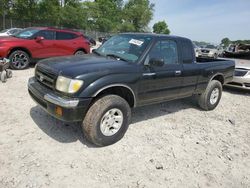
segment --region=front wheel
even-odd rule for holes
[[[121,139],[124,135],[127,130],[131,117],[131,111],[130,107],[126,101],[122,98],[116,95],[108,95],[99,99],[91,106],[86,115],[83,122],[82,127],[84,134],[89,141],[98,146],[105,146],[113,144]]]
[[[10,61],[10,67],[13,69],[20,70],[24,69],[28,67],[30,63],[30,59],[29,55],[25,52],[21,50],[16,50],[12,52],[9,57]]]
[[[219,103],[220,100],[222,95],[222,86],[221,82],[220,82],[216,80],[212,80],[208,85],[205,91],[205,92],[198,96],[198,100],[199,106],[203,109],[208,111],[211,110],[215,109]]]
[[[74,55],[76,56],[80,56],[85,55],[85,52],[81,50],[79,50],[75,52]]]

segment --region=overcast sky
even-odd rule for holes
[[[199,0],[151,0],[151,2],[155,4],[154,18],[150,25],[152,26],[155,22],[165,20],[169,26],[172,35],[177,35],[184,36],[189,38],[193,40],[213,42],[214,43],[219,43],[223,37],[228,37],[232,40],[243,39],[250,39],[250,0]]]

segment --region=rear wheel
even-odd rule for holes
[[[198,96],[198,103],[201,108],[208,111],[211,110],[215,109],[219,103],[220,100],[222,95],[222,86],[221,82],[220,82],[216,80],[212,80],[208,85],[204,93]]]
[[[96,145],[101,146],[105,146],[113,144],[121,139],[124,135],[127,130],[131,117],[131,111],[130,107],[126,101],[122,98],[116,95],[108,95],[99,99],[91,106],[86,115],[83,122],[82,127],[84,134],[89,141]]]
[[[29,55],[25,52],[21,50],[16,50],[12,52],[9,57],[10,61],[10,67],[13,69],[20,70],[24,69],[28,67],[30,63],[30,59]]]

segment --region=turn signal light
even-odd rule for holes
[[[56,115],[61,116],[63,115],[63,109],[62,108],[57,106],[55,109],[55,111]]]

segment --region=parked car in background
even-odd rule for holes
[[[194,43],[193,44],[196,58],[197,57],[199,57],[200,52],[201,48]]]
[[[96,42],[95,39],[92,38],[92,37],[84,35],[84,36],[89,42],[91,46],[96,46]]]
[[[0,58],[6,58],[10,59],[10,65],[12,69],[24,69],[28,67],[30,63],[35,60],[40,59],[58,56],[77,55],[81,55],[89,53],[90,49],[89,42],[85,39],[81,33],[68,30],[63,30],[54,28],[44,27],[34,27],[25,29],[18,33],[10,37],[0,38]]]
[[[219,52],[216,46],[212,45],[207,45],[203,48],[201,48],[199,53],[198,57],[204,57],[217,59],[218,57]]]
[[[109,36],[99,37],[98,40],[100,42],[103,44],[104,43],[110,38],[111,38],[110,34]]]
[[[11,29],[7,29],[0,31],[0,37],[4,37],[13,35],[23,30],[24,29],[18,28],[9,28]]]
[[[250,90],[250,60],[247,60],[235,59],[236,64],[234,76],[232,82],[230,82],[226,85],[230,87],[245,89],[248,90]]]
[[[246,59],[250,60],[250,44],[231,44],[224,52],[224,57],[244,59]]]

